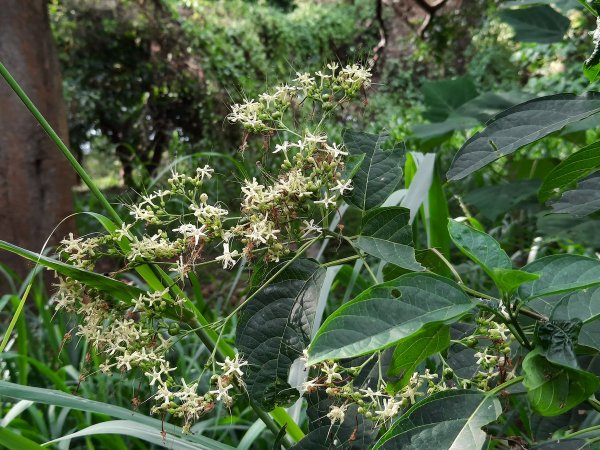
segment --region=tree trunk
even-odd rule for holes
[[[0,78],[0,239],[38,252],[56,225],[73,211],[72,189],[77,180],[68,163],[34,118],[4,81]],[[3,0],[0,18],[0,59],[63,140],[67,143],[68,135],[66,110],[63,102],[61,79],[58,60],[50,28],[47,6],[47,0]],[[0,251],[0,261],[23,278],[33,265],[9,253]],[[55,243],[67,232],[73,228],[72,221],[62,226],[53,236],[49,244]],[[4,277],[0,276],[0,293],[7,291]]]

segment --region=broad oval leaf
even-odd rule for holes
[[[473,81],[470,77],[465,76],[452,79],[429,81],[424,82],[421,90],[424,96],[424,102],[427,109],[422,116],[428,120],[434,122],[441,122],[445,120],[462,105],[478,96],[477,90]]]
[[[594,286],[600,284],[600,260],[577,255],[563,254],[549,256],[541,258],[523,267],[522,270],[531,273],[536,273],[540,275],[539,279],[522,285],[519,289],[519,296],[524,300],[530,300],[537,297],[546,296]]]
[[[593,287],[566,295],[560,299],[553,310],[551,316],[551,320],[571,321],[577,319],[583,321],[583,326],[579,332],[578,343],[580,345],[600,350],[600,322],[597,321],[600,317],[600,287]]]
[[[452,323],[474,307],[475,303],[451,280],[432,274],[413,273],[404,275],[394,280],[370,288],[350,302],[343,305],[326,320],[317,333],[309,350],[309,364],[314,364],[323,360],[348,358],[367,354],[393,345],[413,335],[427,325]]]
[[[392,426],[380,439],[375,446],[374,450],[385,449],[420,450],[424,449],[447,450],[478,450],[482,449],[486,441],[487,436],[482,427],[496,420],[502,412],[502,408],[498,399],[478,391],[466,390],[449,390],[433,394],[412,407],[399,419]]]
[[[403,172],[401,163],[405,151],[397,147],[390,150],[383,150],[382,147],[388,138],[385,134],[377,135],[349,130],[345,130],[343,137],[345,145],[351,155],[365,155],[353,179],[353,189],[350,195],[345,198],[347,202],[363,210],[367,210],[381,205],[396,188],[401,180]]]
[[[500,11],[500,16],[504,22],[508,23],[513,29],[515,33],[514,40],[524,42],[547,43],[561,42],[570,25],[570,20],[547,5],[535,5],[531,7],[518,9],[509,9]]]
[[[592,92],[585,96],[578,96],[571,94],[562,94],[543,97],[526,102],[511,108],[494,117],[487,125],[485,129],[471,137],[459,151],[456,155],[447,176],[449,180],[458,180],[502,157],[510,154],[525,146],[559,130],[569,123],[576,122],[600,111],[600,95]]]
[[[512,269],[512,263],[509,257],[494,238],[463,223],[450,219],[448,222],[448,229],[452,240],[457,247],[467,256],[483,268],[482,269],[492,277],[494,276],[493,269],[497,268],[504,269]]]
[[[551,197],[555,192],[559,191],[573,183],[586,177],[596,170],[600,165],[600,140],[574,153],[564,160],[549,173],[545,178],[539,190],[538,196],[541,201],[544,201]]]
[[[580,182],[575,189],[564,192],[559,200],[551,204],[554,213],[567,213],[576,216],[585,216],[600,210],[600,174],[595,174]]]
[[[57,272],[63,275],[79,281],[89,286],[107,293],[122,301],[129,303],[135,298],[139,297],[144,291],[134,286],[129,285],[108,277],[92,272],[80,269],[55,259],[44,256],[0,240],[0,249],[6,250]]]
[[[406,385],[413,374],[418,365],[428,357],[437,353],[447,348],[450,344],[450,330],[448,326],[434,326],[430,327],[425,327],[419,332],[409,338],[405,339],[394,351],[388,373],[389,376],[401,376],[402,378],[396,383],[388,382],[387,389],[396,392],[402,387]]]
[[[425,268],[416,261],[415,250],[412,246],[412,228],[410,224],[410,211],[402,207],[382,207],[368,211],[363,220],[361,234],[354,245],[363,251],[384,261],[411,271],[421,271]]]
[[[522,364],[525,377],[522,384],[527,388],[529,401],[534,409],[540,414],[546,416],[554,416],[564,413],[584,401],[600,387],[600,383],[597,376],[589,372],[551,363],[542,355],[539,349],[527,354]]]
[[[260,291],[242,310],[237,330],[236,344],[240,352],[249,363],[246,371],[245,380],[250,398],[263,408],[269,411],[280,405],[287,406],[299,398],[299,392],[288,384],[289,372],[293,362],[303,355],[303,351],[309,344],[321,285],[325,272],[316,261],[308,260],[296,260],[284,269],[271,284]]]

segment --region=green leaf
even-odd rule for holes
[[[429,192],[428,201],[427,230],[428,240],[428,246],[432,248],[437,248],[444,256],[449,257],[451,239],[446,224],[450,216],[448,208],[448,204],[439,171],[439,158],[437,159],[433,179]]]
[[[504,10],[500,11],[500,15],[501,19],[512,27],[515,33],[514,40],[524,42],[548,43],[561,42],[570,25],[570,20],[547,5],[539,5],[526,8]]]
[[[577,318],[572,320],[551,320],[547,322],[538,322],[536,327],[535,334],[536,344],[543,356],[552,363],[578,369],[579,367],[575,353],[575,347],[577,344],[579,333],[582,327],[582,321]]]
[[[531,273],[537,273],[540,275],[539,279],[521,286],[519,290],[519,295],[522,299],[527,301],[537,297],[546,296],[594,286],[600,285],[600,260],[577,255],[563,254],[549,256],[541,258],[523,267],[522,270]]]
[[[374,450],[385,449],[420,450],[425,449],[446,450],[478,450],[483,448],[486,441],[487,436],[482,427],[496,420],[502,412],[500,402],[495,398],[478,391],[464,390],[449,390],[434,394],[417,403],[393,424],[374,446]]]
[[[57,406],[106,415],[120,419],[129,420],[152,427],[159,436],[162,429],[174,435],[179,436],[183,435],[182,429],[167,422],[144,415],[124,408],[109,404],[86,399],[59,391],[28,386],[24,386],[0,380],[0,396],[22,400],[29,400],[39,403]],[[198,434],[187,434],[186,439],[216,450],[233,450],[230,446],[223,444]]]
[[[309,350],[309,364],[314,364],[323,360],[348,358],[367,354],[402,342],[421,330],[425,325],[448,324],[455,321],[475,306],[474,302],[452,281],[434,274],[411,273],[368,289],[353,300],[343,305],[326,320],[317,333]]]
[[[271,284],[260,291],[242,310],[237,330],[236,344],[240,352],[249,363],[245,376],[248,396],[265,410],[271,410],[278,406],[287,406],[295,401],[300,395],[298,391],[290,386],[288,382],[289,372],[293,362],[303,355],[303,351],[309,344],[321,285],[325,272],[316,261],[309,260],[296,260],[284,269]],[[285,263],[281,263],[271,270],[278,270]]]
[[[456,109],[468,101],[477,97],[478,93],[475,84],[469,76],[457,77],[457,78],[424,82],[421,90],[424,95],[424,103],[427,108],[422,117],[432,122],[441,122],[448,118]]]
[[[583,346],[592,348],[600,351],[600,322],[597,321],[600,317],[600,287],[593,287],[566,295],[559,300],[553,310],[550,317],[552,320],[567,321],[580,320],[583,324],[578,337],[578,344]]]
[[[551,204],[554,213],[565,213],[572,214],[576,216],[584,216],[595,212],[600,209],[600,174],[594,174],[593,176],[578,183],[576,189],[564,192],[559,200]]]
[[[404,340],[394,351],[388,373],[389,376],[403,376],[397,383],[392,383],[388,382],[387,389],[396,392],[406,385],[417,367],[423,361],[428,357],[437,353],[447,348],[450,344],[450,328],[447,326],[434,326],[430,327],[425,327],[419,332]]]
[[[538,196],[541,201],[545,201],[557,192],[574,183],[588,176],[600,167],[600,140],[574,153],[564,160],[547,175],[539,191]]]
[[[160,430],[150,426],[141,424],[130,420],[113,420],[92,425],[76,432],[62,436],[58,438],[45,443],[45,445],[87,436],[115,434],[134,437],[161,447],[171,449],[175,448],[183,450],[216,450],[223,447],[218,442],[214,441],[215,446],[211,445],[193,443],[167,433],[162,437]]]
[[[499,268],[492,269],[493,274],[492,278],[500,290],[503,292],[511,294],[523,284],[529,282],[534,281],[540,278],[539,274],[524,272],[519,270]]]
[[[509,183],[482,187],[469,192],[462,198],[466,204],[475,206],[484,217],[492,221],[534,196],[540,186],[540,181],[536,180],[517,180]]]
[[[363,219],[361,234],[355,243],[356,247],[371,255],[408,270],[417,271],[425,270],[415,259],[415,250],[412,246],[412,228],[409,223],[410,211],[402,207],[383,207],[368,211]]]
[[[392,242],[409,246],[413,244],[413,235],[412,226],[409,224],[410,212],[407,208],[401,207],[394,206],[390,207],[384,207],[368,210],[362,220],[361,235],[382,239]]]
[[[382,239],[366,236],[360,236],[356,241],[355,246],[363,251],[384,261],[412,271],[422,271],[426,269],[415,260],[415,248],[406,245],[398,244]]]
[[[10,450],[44,450],[44,447],[22,436],[17,434],[6,428],[0,427],[0,444]]]
[[[447,176],[448,180],[458,180],[502,157],[513,153],[523,147],[559,130],[569,123],[576,122],[600,111],[600,95],[591,92],[585,96],[578,96],[571,94],[562,94],[543,97],[526,102],[511,108],[503,112],[490,121],[485,129],[471,137],[459,151],[456,155]]]
[[[591,450],[595,449],[595,444],[584,439],[572,438],[574,439],[560,438],[559,439],[552,441],[541,443],[529,448],[532,450]]]
[[[349,130],[345,130],[343,136],[344,144],[351,155],[366,155],[353,179],[353,189],[346,199],[349,203],[363,210],[367,210],[381,205],[396,188],[401,181],[402,173],[402,159],[405,151],[397,147],[390,150],[383,150],[382,147],[388,138],[385,134],[376,135]]]
[[[6,250],[29,260],[35,263],[38,263],[63,275],[72,278],[81,282],[88,286],[98,289],[109,294],[118,299],[128,303],[133,299],[144,293],[141,289],[121,282],[96,273],[80,269],[52,258],[37,254],[4,241],[0,241],[0,249]]]
[[[500,246],[498,242],[490,236],[463,223],[450,219],[448,222],[448,229],[452,240],[459,250],[480,266],[490,277],[495,278],[495,273],[493,269],[512,269],[512,263],[509,257]]]
[[[539,349],[527,354],[522,365],[525,376],[523,383],[528,391],[528,398],[535,411],[544,416],[555,416],[570,410],[584,401],[599,388],[600,384],[597,377],[591,373],[551,363],[542,355]]]

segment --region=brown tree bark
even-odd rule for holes
[[[72,188],[77,181],[74,173],[62,155],[37,122],[6,83],[0,77],[0,239],[10,242],[33,251],[39,251],[55,226],[73,211]],[[68,138],[67,117],[62,95],[62,83],[56,51],[51,33],[46,0],[3,0],[0,16],[0,59],[60,136],[66,143]],[[7,252],[0,251],[0,261],[23,278],[33,265]],[[55,243],[74,225],[70,222],[60,228],[49,243]],[[0,293],[5,292],[7,284],[0,275]]]

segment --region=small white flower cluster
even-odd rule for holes
[[[481,368],[475,375],[472,380],[479,389],[486,390],[491,388],[499,382],[501,383],[515,377],[514,370],[510,370],[512,366],[512,361],[509,356],[511,352],[510,347],[512,336],[509,329],[505,324],[485,319],[478,319],[478,327],[477,332],[484,336],[491,341],[491,345],[482,348],[474,354],[477,363]]]
[[[298,106],[303,104],[310,98],[315,104],[320,105],[323,111],[327,112],[352,99],[363,89],[370,87],[372,74],[369,69],[357,64],[349,65],[341,69],[337,63],[327,64],[327,71],[319,71],[313,74],[307,73],[297,73],[292,85],[280,85],[271,92],[262,93],[257,100],[246,100],[240,104],[234,104],[228,118],[231,123],[240,123],[248,132],[259,133],[269,132],[281,129],[281,122],[285,113],[295,101]]]
[[[105,238],[101,237],[75,238],[71,232],[69,236],[61,241],[62,250],[66,256],[67,261],[76,267],[88,270],[93,269],[96,259],[99,255],[97,249],[98,246],[105,242]]]
[[[388,423],[404,409],[416,403],[419,397],[450,388],[445,382],[435,383],[439,375],[430,373],[428,369],[422,374],[415,371],[406,385],[393,395],[389,394],[385,382],[380,379],[378,390],[370,388],[356,390],[352,385],[352,378],[353,369],[345,369],[334,362],[324,362],[315,366],[319,371],[319,375],[303,384],[302,389],[304,393],[311,393],[323,388],[327,394],[337,402],[331,406],[327,416],[333,424],[343,422],[348,408],[353,402],[359,406],[357,412],[371,419],[375,419],[382,424]],[[341,375],[345,371],[345,376]],[[338,401],[342,401],[341,405]]]
[[[184,420],[183,432],[189,432],[192,424],[198,420],[201,416],[213,410],[216,402],[222,402],[225,407],[230,408],[234,400],[229,391],[236,385],[242,389],[245,385],[243,379],[244,374],[242,369],[247,363],[237,353],[233,359],[227,357],[223,363],[216,363],[220,366],[222,374],[213,376],[215,388],[204,394],[198,394],[198,381],[188,385],[185,380],[181,378],[181,385],[176,385],[170,380],[162,380],[161,373],[145,373],[151,379],[150,384],[158,383],[157,393],[153,396],[156,403],[151,410],[152,414],[164,414],[169,413]]]

